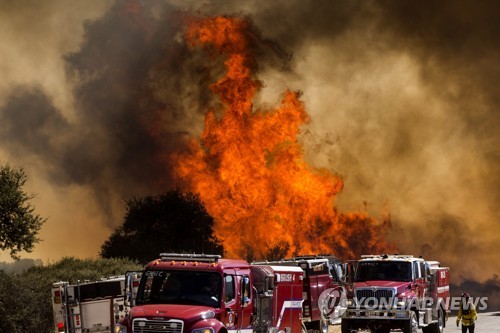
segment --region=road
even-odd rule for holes
[[[500,312],[492,312],[488,313],[478,313],[478,319],[476,323],[475,333],[483,333],[481,332],[490,333],[495,333],[500,332]],[[447,323],[448,325],[445,330],[446,333],[450,332],[461,332],[461,329],[456,327],[456,317],[450,317]]]
[[[500,333],[500,312],[492,312],[488,313],[478,313],[478,319],[476,323],[475,333]],[[456,317],[454,316],[449,318],[447,322],[447,326],[444,330],[444,333],[450,333],[455,332],[460,333],[462,328],[456,327]],[[330,326],[329,333],[340,333],[340,325]],[[359,331],[359,333],[367,333],[370,331]],[[397,330],[393,332],[398,332]],[[421,332],[421,330],[418,331]]]

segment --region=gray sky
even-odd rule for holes
[[[248,16],[265,41],[255,50],[259,65],[258,77],[264,84],[255,105],[276,105],[286,88],[303,91],[302,99],[313,122],[305,127],[302,142],[310,165],[330,170],[342,176],[345,186],[336,204],[340,211],[367,211],[376,218],[390,211],[393,223],[392,235],[402,252],[441,261],[454,269],[454,278],[472,277],[481,281],[499,273],[500,214],[497,207],[500,197],[500,113],[500,43],[499,2],[489,1],[209,1],[24,1],[0,0],[0,129],[0,162],[25,167],[29,178],[28,191],[38,194],[34,202],[38,213],[49,218],[40,235],[43,240],[28,257],[53,261],[65,256],[94,257],[110,232],[123,221],[123,201],[134,196],[159,193],[170,186],[168,153],[183,149],[185,139],[201,133],[205,109],[217,103],[207,87],[220,70],[204,55],[187,49],[181,38],[186,15],[234,14]]]

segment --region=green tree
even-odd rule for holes
[[[23,251],[31,252],[35,243],[39,242],[38,233],[42,225],[47,220],[34,213],[34,209],[29,202],[34,196],[26,194],[22,189],[26,182],[27,178],[23,169],[15,169],[7,164],[0,166],[0,251],[10,250],[10,256],[14,259],[19,259],[18,252]]]
[[[125,221],[105,242],[102,246],[100,254],[102,258],[125,258],[135,259],[143,263],[153,260],[162,252],[194,252],[199,253],[222,254],[224,248],[214,234],[212,229],[214,221],[212,217],[207,213],[198,196],[190,193],[184,194],[178,191],[173,191],[157,196],[149,196],[139,199],[132,199],[127,202]]]

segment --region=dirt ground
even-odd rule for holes
[[[341,332],[340,325],[333,325],[329,327],[328,333],[339,333]]]

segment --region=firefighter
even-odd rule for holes
[[[475,322],[477,318],[477,315],[475,307],[472,303],[471,299],[468,293],[463,293],[461,296],[460,308],[458,313],[456,323],[458,328],[461,319],[462,323],[462,333],[466,333],[468,329],[468,333],[474,333],[475,326]]]

